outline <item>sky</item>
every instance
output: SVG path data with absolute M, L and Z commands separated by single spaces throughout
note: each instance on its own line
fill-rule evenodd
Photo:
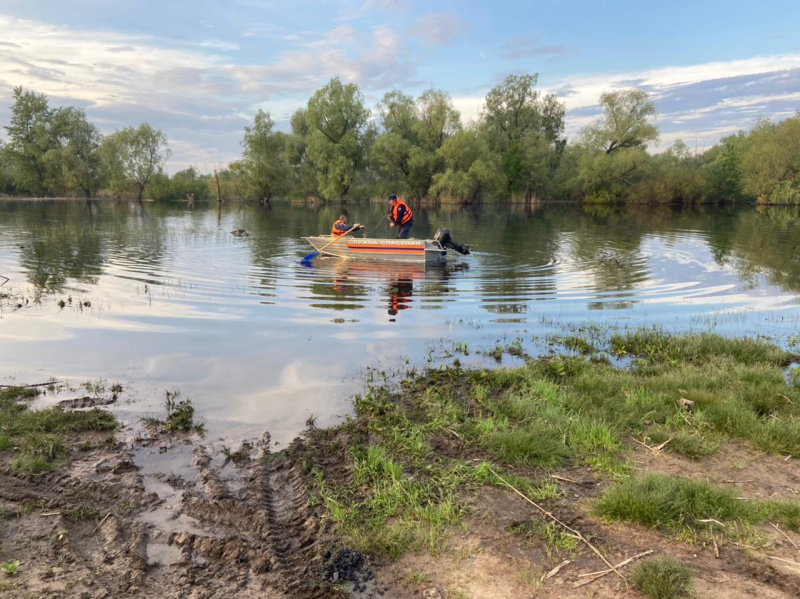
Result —
M 567 134 L 571 138 L 598 116 L 598 98 L 603 91 L 634 87 L 647 90 L 656 102 L 661 139 L 655 150 L 664 150 L 678 138 L 699 151 L 714 145 L 722 136 L 750 126 L 758 116 L 784 119 L 800 108 L 800 3 L 796 0 L 738 1 L 696 0 L 667 2 L 572 0 L 485 1 L 357 0 L 327 1 L 195 0 L 0 0 L 0 123 L 7 123 L 14 85 L 48 94 L 52 106 L 81 106 L 104 133 L 146 121 L 166 132 L 173 154 L 168 169 L 172 172 L 192 165 L 205 172 L 238 158 L 243 131 L 259 108 L 269 112 L 279 129 L 288 130 L 289 116 L 333 76 L 359 85 L 371 109 L 386 91 L 397 89 L 414 96 L 431 87 L 448 90 L 465 123 L 479 116 L 486 92 L 510 74 L 539 74 L 539 89 L 556 94 L 567 106 Z

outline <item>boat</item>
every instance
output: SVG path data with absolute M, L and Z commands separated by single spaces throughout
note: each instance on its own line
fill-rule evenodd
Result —
M 346 237 L 339 238 L 334 244 L 330 236 L 313 236 L 303 238 L 322 254 L 335 257 L 393 261 L 429 264 L 435 264 L 444 262 L 447 252 L 440 242 L 435 240 L 401 239 L 377 239 Z
M 433 239 L 381 239 L 359 238 L 344 236 L 334 240 L 329 236 L 311 236 L 302 238 L 312 245 L 316 251 L 324 255 L 336 257 L 424 264 L 439 264 L 444 262 L 448 252 L 448 248 L 463 254 L 469 254 L 469 247 L 458 244 L 451 238 L 449 232 L 441 228 Z

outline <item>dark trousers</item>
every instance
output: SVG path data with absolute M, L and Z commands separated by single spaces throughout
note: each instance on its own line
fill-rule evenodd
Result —
M 409 234 L 410 230 L 413 225 L 413 220 L 403 225 L 398 225 L 397 239 L 408 239 Z

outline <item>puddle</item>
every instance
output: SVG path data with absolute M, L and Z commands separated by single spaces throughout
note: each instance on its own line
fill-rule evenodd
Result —
M 182 558 L 180 549 L 171 545 L 160 543 L 152 543 L 147 545 L 147 562 L 149 566 L 158 565 L 167 566 L 179 562 Z

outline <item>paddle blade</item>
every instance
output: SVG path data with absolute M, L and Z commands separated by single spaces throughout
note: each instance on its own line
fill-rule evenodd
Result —
M 316 251 L 304 257 L 301 261 L 301 263 L 309 263 L 317 256 L 319 252 L 317 251 Z

